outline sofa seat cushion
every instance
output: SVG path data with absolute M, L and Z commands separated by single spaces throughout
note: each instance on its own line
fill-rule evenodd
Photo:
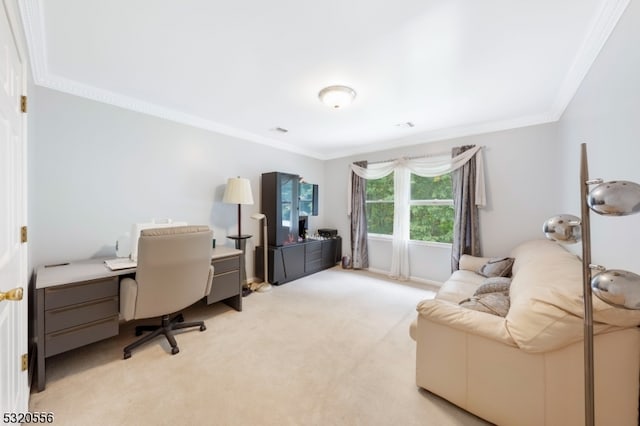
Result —
M 466 270 L 459 270 L 454 272 L 451 276 L 442 286 L 436 295 L 436 299 L 443 300 L 456 304 L 472 296 L 478 287 L 483 283 L 486 278 L 474 272 Z
M 502 317 L 466 308 L 454 303 L 439 299 L 428 299 L 420 302 L 417 307 L 418 314 L 418 324 L 421 319 L 454 328 L 463 332 L 482 336 L 509 346 L 517 347 L 516 343 L 510 335 L 506 327 L 506 320 Z M 417 330 L 414 330 L 414 335 L 417 335 Z

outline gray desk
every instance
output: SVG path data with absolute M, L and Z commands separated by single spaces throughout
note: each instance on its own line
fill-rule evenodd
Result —
M 104 265 L 104 258 L 97 258 L 58 265 L 40 266 L 36 272 L 36 358 L 36 371 L 38 392 L 45 389 L 45 358 L 117 335 L 119 328 L 119 277 L 135 274 L 136 268 L 123 269 L 112 271 Z M 238 311 L 242 311 L 242 284 L 240 278 L 240 257 L 243 251 L 226 247 L 213 248 L 212 261 L 214 274 L 211 292 L 206 298 L 208 304 L 223 301 Z

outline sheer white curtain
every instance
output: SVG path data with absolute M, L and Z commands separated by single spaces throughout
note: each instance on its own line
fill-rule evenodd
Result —
M 351 174 L 353 173 L 365 179 L 379 179 L 394 172 L 394 225 L 392 249 L 392 258 L 390 276 L 404 281 L 410 277 L 408 249 L 410 218 L 410 174 L 413 173 L 420 176 L 429 177 L 439 176 L 460 168 L 475 156 L 476 160 L 476 177 L 475 198 L 477 207 L 485 207 L 486 199 L 483 162 L 481 153 L 482 147 L 476 146 L 453 158 L 445 154 L 437 156 L 414 158 L 403 158 L 380 163 L 370 164 L 365 168 L 350 164 L 348 192 L 348 199 L 351 200 Z M 348 214 L 351 215 L 351 202 L 349 201 Z
M 408 246 L 410 235 L 410 170 L 402 161 L 396 167 L 394 171 L 394 213 L 391 266 L 390 277 L 401 280 L 407 280 L 409 276 L 409 263 Z

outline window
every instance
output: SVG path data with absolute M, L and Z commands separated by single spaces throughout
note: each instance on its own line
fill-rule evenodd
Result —
M 451 173 L 435 177 L 422 177 L 411 173 L 410 229 L 410 239 L 446 243 L 453 243 L 453 231 L 454 215 Z
M 410 233 L 409 238 L 413 240 L 446 243 L 452 243 L 454 216 L 451 174 L 434 177 L 422 177 L 411 173 L 410 204 Z M 368 233 L 373 234 L 393 235 L 394 201 L 394 182 L 393 173 L 383 178 L 367 181 L 366 202 Z
M 374 234 L 393 235 L 394 201 L 394 180 L 393 173 L 383 178 L 372 180 L 367 180 L 366 187 L 366 202 L 367 222 L 368 232 Z

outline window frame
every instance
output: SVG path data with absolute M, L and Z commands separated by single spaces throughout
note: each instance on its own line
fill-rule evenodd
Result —
M 368 204 L 395 204 L 395 200 L 365 200 L 365 209 Z M 393 219 L 392 222 L 392 233 L 390 234 L 383 234 L 379 233 L 367 232 L 368 236 L 385 237 L 392 238 L 393 236 Z M 367 222 L 369 221 L 369 217 L 367 215 Z M 367 223 L 367 226 L 369 226 L 369 223 Z
M 395 174 L 393 172 L 381 178 L 375 180 L 385 179 L 390 177 L 391 189 L 391 199 L 381 199 L 369 200 L 367 194 L 365 194 L 365 210 L 369 204 L 390 204 L 394 205 L 392 212 L 394 213 L 394 217 L 392 217 L 391 226 L 391 234 L 385 234 L 370 232 L 368 232 L 368 235 L 384 238 L 389 238 L 390 240 L 393 236 L 393 224 L 395 216 Z M 370 218 L 367 215 L 367 225 L 369 229 L 369 222 Z M 367 185 L 366 191 L 368 191 L 371 186 Z
M 411 199 L 411 183 L 409 183 L 409 188 L 406 189 L 409 191 L 409 209 L 413 206 L 449 206 L 453 209 L 454 205 L 453 198 L 449 199 Z M 450 248 L 453 243 L 424 240 L 418 240 L 409 238 L 410 245 L 441 247 Z M 368 232 L 368 238 L 381 241 L 391 241 L 393 238 L 393 229 L 391 234 L 384 234 L 372 232 Z M 381 199 L 373 200 L 365 199 L 365 207 L 370 204 L 395 204 L 395 184 L 392 188 L 394 199 L 390 200 Z M 411 225 L 411 220 L 409 216 L 409 228 Z M 366 221 L 370 221 L 368 217 Z
M 453 209 L 454 205 L 453 198 L 453 192 L 451 199 L 413 199 L 411 193 L 412 188 L 410 182 L 409 193 L 409 208 L 416 206 L 449 206 Z M 434 245 L 442 247 L 446 246 L 451 247 L 453 242 L 441 242 L 437 241 L 423 240 L 413 239 L 410 237 L 408 241 L 427 245 Z M 411 218 L 409 218 L 409 227 L 411 227 Z M 411 175 L 419 176 L 412 172 Z M 432 180 L 436 176 L 430 177 Z M 450 172 L 440 176 L 452 173 Z

